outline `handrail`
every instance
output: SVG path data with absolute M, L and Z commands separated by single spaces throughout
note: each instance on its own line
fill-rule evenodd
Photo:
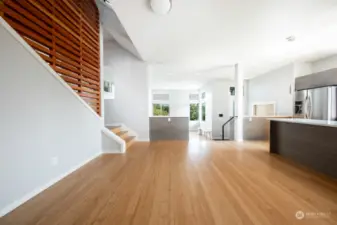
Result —
M 222 140 L 224 140 L 224 127 L 235 118 L 237 118 L 237 116 L 233 116 L 229 118 L 230 119 L 226 121 L 222 126 Z

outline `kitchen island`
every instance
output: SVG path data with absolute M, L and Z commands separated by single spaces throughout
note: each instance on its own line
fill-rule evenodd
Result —
M 319 172 L 337 178 L 337 121 L 318 120 L 300 119 L 270 119 L 270 153 L 278 154 Z
M 156 116 L 154 117 L 150 117 L 149 119 L 150 137 L 150 141 L 167 140 L 183 140 L 188 141 L 189 139 L 189 117 L 176 117 L 160 116 Z

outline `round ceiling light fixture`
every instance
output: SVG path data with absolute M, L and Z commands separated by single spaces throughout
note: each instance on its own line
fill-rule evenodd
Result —
M 156 14 L 165 15 L 169 13 L 172 7 L 172 5 L 171 0 L 150 0 L 150 4 L 152 9 Z

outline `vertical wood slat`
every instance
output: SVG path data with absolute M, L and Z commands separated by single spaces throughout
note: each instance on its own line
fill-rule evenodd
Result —
M 4 9 L 3 11 L 4 7 L 4 0 L 0 0 L 0 16 L 3 17 L 4 12 L 3 14 Z
M 100 46 L 99 39 L 99 15 L 97 7 L 93 0 L 4 0 L 0 0 L 0 16 L 4 18 L 43 59 L 64 79 L 75 92 L 80 96 L 100 115 L 101 111 L 100 98 L 101 100 L 100 81 L 100 57 L 99 50 Z
M 80 40 L 80 62 L 81 78 L 82 81 L 83 77 L 83 72 L 82 74 L 83 68 L 82 62 L 83 60 L 83 44 L 82 29 L 83 29 L 82 14 L 80 13 Z M 78 91 L 81 95 L 82 91 L 81 90 L 82 86 L 82 82 L 80 82 L 79 89 Z

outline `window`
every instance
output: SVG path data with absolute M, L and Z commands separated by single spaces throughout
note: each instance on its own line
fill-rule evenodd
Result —
M 153 104 L 153 116 L 169 116 L 169 114 L 170 108 L 168 104 Z
M 191 93 L 189 96 L 190 103 L 191 102 L 199 102 L 199 94 L 197 93 Z
M 204 102 L 202 105 L 202 121 L 205 121 L 206 119 L 206 106 Z
M 165 93 L 153 93 L 152 96 L 153 96 L 152 99 L 154 101 L 169 101 L 170 97 L 169 94 Z
M 198 121 L 199 119 L 199 104 L 195 103 L 197 104 L 190 104 L 190 121 Z
M 264 103 L 262 104 L 254 104 L 253 107 L 253 115 L 256 116 L 262 116 L 260 117 L 267 116 L 274 116 L 275 114 L 275 103 Z

